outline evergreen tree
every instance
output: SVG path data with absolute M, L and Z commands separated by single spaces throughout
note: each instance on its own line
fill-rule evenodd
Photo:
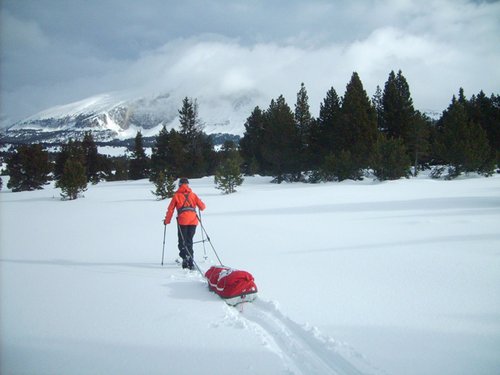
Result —
M 100 173 L 102 170 L 101 166 L 102 162 L 99 153 L 98 155 L 98 150 L 91 132 L 87 131 L 84 135 L 83 141 L 81 142 L 81 146 L 83 151 L 84 157 L 84 166 L 86 171 L 87 181 L 97 184 L 101 178 Z
M 217 158 L 211 138 L 206 134 L 202 132 L 202 148 L 203 168 L 202 175 L 213 175 L 217 166 Z
M 56 182 L 55 186 L 61 189 L 62 193 L 61 194 L 62 198 L 72 200 L 77 199 L 80 193 L 81 193 L 87 189 L 87 179 L 86 170 L 84 166 L 79 159 L 68 158 L 65 163 L 62 175 L 60 177 Z
M 151 168 L 150 181 L 155 181 L 160 173 L 170 169 L 168 164 L 169 152 L 169 133 L 167 130 L 164 124 L 159 133 L 155 138 L 155 142 L 152 148 L 151 163 Z
M 51 166 L 49 160 L 48 152 L 44 150 L 42 146 L 38 144 L 32 145 L 20 145 L 6 158 L 7 166 L 7 171 L 10 177 L 7 187 L 14 192 L 42 189 L 45 184 L 49 181 L 49 174 L 51 170 Z
M 262 110 L 258 106 L 254 108 L 251 114 L 247 119 L 245 123 L 245 131 L 240 143 L 241 154 L 246 165 L 246 173 L 250 175 L 261 173 L 265 169 L 264 162 L 264 158 L 262 153 L 262 149 L 264 133 L 264 115 Z
M 160 201 L 167 198 L 172 198 L 175 193 L 175 184 L 176 178 L 169 175 L 163 171 L 161 171 L 156 175 L 156 179 L 153 181 L 155 186 L 155 191 L 152 191 L 153 194 L 157 196 Z
M 326 147 L 322 146 L 326 143 L 324 140 L 322 130 L 319 125 L 319 119 L 312 118 L 311 122 L 308 149 L 308 162 L 307 169 L 313 172 L 313 175 L 315 175 L 319 167 L 323 161 L 326 153 Z M 310 174 L 309 178 L 309 182 L 319 182 L 317 181 L 312 181 L 311 176 Z
M 397 179 L 409 176 L 410 161 L 408 157 L 406 149 L 403 142 L 400 138 L 389 138 L 383 134 L 380 134 L 378 138 L 372 158 L 372 166 L 375 175 L 380 181 Z
M 332 86 L 327 93 L 323 103 L 320 104 L 320 108 L 318 120 L 316 123 L 317 127 L 316 130 L 313 126 L 313 144 L 317 145 L 316 149 L 318 150 L 321 157 L 315 161 L 321 162 L 326 156 L 337 151 L 340 151 L 337 144 L 335 143 L 336 139 L 335 134 L 339 125 L 339 121 L 341 114 L 341 100 Z
M 196 100 L 185 97 L 182 103 L 182 107 L 179 111 L 180 131 L 184 144 L 184 158 L 185 162 L 183 171 L 186 176 L 190 177 L 196 175 L 202 161 L 201 158 L 200 141 L 201 125 L 198 116 L 198 108 Z
M 135 138 L 134 147 L 130 161 L 130 167 L 129 176 L 131 180 L 137 180 L 142 179 L 147 177 L 149 173 L 149 159 L 146 155 L 143 144 L 142 132 L 138 131 Z
M 208 136 L 202 132 L 198 133 L 194 140 L 195 146 L 189 144 L 186 134 L 183 134 L 173 129 L 169 133 L 164 126 L 156 138 L 155 143 L 152 149 L 150 181 L 155 181 L 158 173 L 162 171 L 169 171 L 169 175 L 176 176 L 199 177 L 211 171 L 211 163 L 213 163 L 213 148 Z
M 419 167 L 421 160 L 429 154 L 430 147 L 431 120 L 425 115 L 418 111 L 415 111 L 414 117 L 410 123 L 408 129 L 408 137 L 407 142 L 408 152 L 413 161 L 414 176 L 417 176 Z
M 69 158 L 78 159 L 85 169 L 85 173 L 88 181 L 94 184 L 98 183 L 103 178 L 107 178 L 111 173 L 111 164 L 108 158 L 98 153 L 98 149 L 93 138 L 92 133 L 89 131 L 85 133 L 82 141 L 75 141 L 71 139 L 65 144 L 61 145 L 61 150 L 56 157 L 54 169 L 54 177 L 57 181 L 61 176 L 66 162 Z
M 450 170 L 449 177 L 452 178 L 457 176 L 464 172 L 476 172 L 488 175 L 491 173 L 493 168 L 491 156 L 491 152 L 486 133 L 481 127 L 469 119 L 467 113 L 464 100 L 455 100 L 454 96 L 451 104 L 443 114 L 439 124 L 441 130 L 441 134 L 439 146 L 440 154 L 445 163 L 450 164 Z
M 381 88 L 377 85 L 375 94 L 373 95 L 372 100 L 373 105 L 377 114 L 377 126 L 380 132 L 384 130 L 383 117 L 383 94 Z
M 110 160 L 111 165 L 109 170 L 114 172 L 110 173 L 109 180 L 114 181 L 119 181 L 128 180 L 129 161 L 127 157 L 115 157 Z
M 300 169 L 299 166 L 299 160 L 297 154 L 297 150 L 299 146 L 299 140 L 295 123 L 294 115 L 282 95 L 275 101 L 273 98 L 268 109 L 265 113 L 264 120 L 263 155 L 264 161 L 269 167 L 268 172 L 275 177 L 275 182 L 291 181 Z
M 180 133 L 186 138 L 188 142 L 190 147 L 194 148 L 196 145 L 195 143 L 197 135 L 202 131 L 202 126 L 201 121 L 198 114 L 198 105 L 196 99 L 185 97 L 183 100 L 181 109 L 177 111 L 179 112 L 180 129 Z
M 243 176 L 241 172 L 241 165 L 243 161 L 238 151 L 234 142 L 225 142 L 225 143 L 221 152 L 223 155 L 223 160 L 217 168 L 214 177 L 214 181 L 216 188 L 221 190 L 226 194 L 234 193 L 236 191 L 236 187 L 241 185 L 243 182 Z
M 296 178 L 299 181 L 301 172 L 302 171 L 310 168 L 311 164 L 311 157 L 309 157 L 309 150 L 311 134 L 312 118 L 308 101 L 309 99 L 304 83 L 302 83 L 299 91 L 297 94 L 297 100 L 295 106 L 295 114 L 294 112 L 295 123 L 298 140 L 298 150 L 297 148 L 299 163 L 299 169 Z
M 64 169 L 65 164 L 67 160 L 71 158 L 76 159 L 83 165 L 85 165 L 85 153 L 82 147 L 81 142 L 70 139 L 67 143 L 62 145 L 60 151 L 57 155 L 55 160 L 54 171 L 54 179 L 57 180 L 62 176 Z
M 348 151 L 353 159 L 353 164 L 359 169 L 367 168 L 369 165 L 372 151 L 377 138 L 377 122 L 376 113 L 364 89 L 358 74 L 354 72 L 349 83 L 348 83 L 342 104 L 340 121 L 335 130 L 335 153 L 338 155 L 341 150 Z
M 458 103 L 462 104 L 466 109 L 468 109 L 468 103 L 467 99 L 465 95 L 464 89 L 461 87 L 460 89 L 459 87 L 459 91 L 458 100 L 457 98 Z
M 236 187 L 241 185 L 243 182 L 243 176 L 240 170 L 240 161 L 237 157 L 233 159 L 228 159 L 217 168 L 216 173 L 214 177 L 214 181 L 216 188 L 222 190 L 226 194 L 228 194 L 236 192 Z
M 180 175 L 186 176 L 184 164 L 185 164 L 185 158 L 184 154 L 185 150 L 185 142 L 182 136 L 179 132 L 172 128 L 168 135 L 168 139 L 167 158 L 166 158 L 168 169 L 171 175 L 179 177 Z
M 349 150 L 343 150 L 335 154 L 333 153 L 329 154 L 325 159 L 320 169 L 320 180 L 327 181 L 342 181 L 347 179 L 356 180 L 361 179 L 362 175 L 359 165 Z
M 182 107 L 179 111 L 180 132 L 184 145 L 184 150 L 183 157 L 184 161 L 182 174 L 189 177 L 200 177 L 204 175 L 209 168 L 208 158 L 211 156 L 212 147 L 208 138 L 202 131 L 202 125 L 198 113 L 198 108 L 197 101 L 186 97 L 183 101 Z
M 500 95 L 492 95 L 488 98 L 483 91 L 481 91 L 477 96 L 473 95 L 467 107 L 470 120 L 479 125 L 485 130 L 491 149 L 493 158 L 500 156 Z M 500 162 L 498 159 L 496 163 Z
M 409 132 L 415 113 L 408 83 L 400 70 L 397 75 L 392 70 L 385 85 L 382 101 L 383 106 L 381 119 L 382 129 L 389 137 L 396 138 L 401 138 L 408 146 Z

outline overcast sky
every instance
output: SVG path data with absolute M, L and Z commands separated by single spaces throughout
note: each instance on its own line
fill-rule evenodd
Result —
M 408 81 L 416 109 L 443 111 L 461 86 L 468 97 L 483 89 L 487 95 L 500 93 L 500 2 L 472 0 L 235 0 L 1 0 L 0 108 L 4 126 L 52 106 L 67 103 L 105 92 L 129 90 L 150 94 L 175 91 L 183 96 L 227 96 L 258 91 L 266 108 L 271 99 L 283 94 L 292 108 L 301 82 L 305 82 L 314 116 L 329 87 L 333 87 L 342 95 L 353 71 L 358 72 L 369 96 L 373 95 L 377 85 L 384 86 L 390 71 L 401 69 Z

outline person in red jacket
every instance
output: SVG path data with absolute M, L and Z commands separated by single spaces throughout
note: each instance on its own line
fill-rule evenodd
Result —
M 202 211 L 206 207 L 204 203 L 191 189 L 187 178 L 181 178 L 179 181 L 179 187 L 172 199 L 168 207 L 164 223 L 166 225 L 170 224 L 175 209 L 177 209 L 178 237 L 178 242 L 179 256 L 183 259 L 182 268 L 194 269 L 193 258 L 194 258 L 193 245 L 193 239 L 198 223 L 198 216 L 196 210 L 197 206 Z

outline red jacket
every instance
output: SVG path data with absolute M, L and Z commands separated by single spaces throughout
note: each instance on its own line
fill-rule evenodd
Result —
M 182 184 L 173 197 L 168 207 L 164 223 L 166 224 L 170 224 L 174 211 L 174 209 L 177 209 L 178 214 L 177 218 L 179 225 L 198 225 L 198 218 L 196 212 L 196 207 L 203 211 L 206 207 L 204 203 L 191 189 L 188 184 Z

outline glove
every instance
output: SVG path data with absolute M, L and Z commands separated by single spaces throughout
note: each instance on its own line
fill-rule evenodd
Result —
M 164 226 L 165 225 L 171 224 L 169 223 L 171 222 L 167 221 L 166 217 L 163 222 L 164 222 Z

